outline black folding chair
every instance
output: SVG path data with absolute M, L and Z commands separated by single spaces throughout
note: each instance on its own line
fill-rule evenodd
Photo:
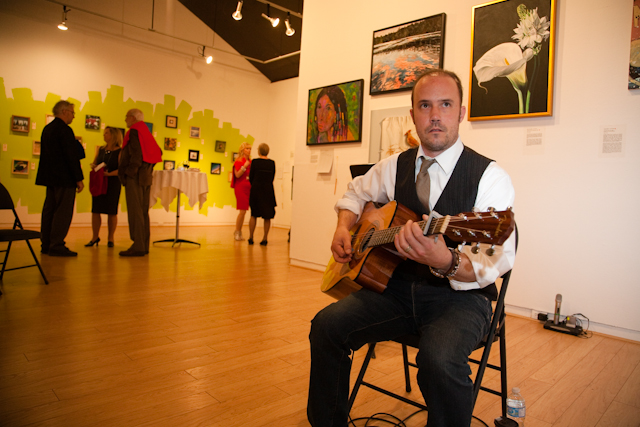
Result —
M 7 242 L 9 246 L 4 250 L 0 250 L 0 253 L 5 251 L 5 254 L 0 273 L 0 281 L 2 281 L 5 272 L 8 271 L 37 266 L 46 284 L 49 283 L 43 271 L 29 240 L 34 239 L 40 239 L 41 233 L 37 231 L 29 230 L 24 229 L 15 210 L 14 204 L 9 193 L 2 183 L 0 183 L 0 210 L 11 210 L 14 216 L 14 223 L 12 229 L 0 229 L 0 242 Z M 7 263 L 13 241 L 25 241 L 33 257 L 35 264 L 11 268 L 6 268 Z
M 475 349 L 484 348 L 480 361 L 469 357 L 470 362 L 479 365 L 474 382 L 473 392 L 474 406 L 480 389 L 501 397 L 502 409 L 502 420 L 506 420 L 507 406 L 506 402 L 509 391 L 507 384 L 505 326 L 506 315 L 504 302 L 511 274 L 511 270 L 503 275 L 498 298 L 492 316 L 489 332 Z M 412 400 L 363 380 L 370 361 L 374 355 L 376 343 L 370 343 L 368 351 L 350 396 L 348 410 L 351 410 L 360 386 L 364 386 L 424 410 L 429 410 L 424 403 Z M 407 392 L 411 392 L 411 387 L 409 367 L 417 368 L 416 364 L 409 361 L 407 347 L 419 348 L 420 335 L 406 335 L 392 341 L 402 344 L 405 380 L 405 388 Z M 482 381 L 486 368 L 494 369 L 500 372 L 501 379 L 500 390 L 492 389 L 482 386 Z M 488 363 L 492 344 L 499 340 L 500 360 L 499 366 Z M 516 247 L 517 245 L 517 233 L 516 235 Z M 496 419 L 496 422 L 503 422 Z

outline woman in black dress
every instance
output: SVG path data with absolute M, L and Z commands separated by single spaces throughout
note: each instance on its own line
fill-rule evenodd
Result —
M 276 203 L 273 183 L 275 175 L 275 164 L 273 160 L 267 158 L 269 151 L 269 146 L 263 142 L 258 148 L 259 158 L 253 160 L 250 171 L 249 180 L 251 184 L 249 203 L 251 211 L 251 216 L 249 224 L 250 234 L 248 242 L 251 246 L 254 242 L 253 237 L 256 226 L 257 218 L 260 217 L 264 219 L 264 235 L 260 245 L 267 246 L 267 239 L 270 227 L 271 220 L 275 215 L 275 209 Z
M 92 224 L 93 238 L 85 247 L 96 245 L 100 242 L 99 233 L 101 226 L 101 214 L 108 214 L 108 247 L 114 247 L 114 235 L 117 224 L 117 217 L 121 186 L 118 176 L 118 160 L 121 149 L 123 137 L 119 129 L 111 127 L 106 127 L 104 133 L 105 146 L 100 147 L 93 163 L 90 165 L 93 171 L 100 163 L 105 163 L 104 169 L 105 169 L 104 175 L 108 177 L 107 193 L 103 195 L 93 197 L 92 210 Z

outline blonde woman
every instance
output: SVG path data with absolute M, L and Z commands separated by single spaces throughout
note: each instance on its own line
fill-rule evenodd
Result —
M 92 225 L 93 237 L 91 241 L 84 246 L 89 247 L 98 244 L 100 240 L 99 233 L 101 226 L 101 214 L 106 214 L 108 217 L 108 247 L 114 247 L 114 236 L 117 223 L 117 218 L 118 206 L 121 190 L 121 185 L 118 175 L 118 160 L 121 149 L 123 138 L 121 131 L 113 127 L 106 127 L 103 136 L 105 142 L 104 146 L 100 147 L 91 166 L 92 171 L 99 165 L 104 162 L 104 175 L 108 177 L 107 194 L 92 197 Z
M 238 216 L 236 222 L 236 228 L 234 234 L 234 240 L 239 241 L 244 240 L 242 236 L 242 228 L 246 212 L 249 208 L 249 201 L 251 185 L 249 179 L 251 163 L 251 145 L 245 142 L 240 145 L 239 151 L 239 155 L 234 164 L 232 182 L 237 202 Z

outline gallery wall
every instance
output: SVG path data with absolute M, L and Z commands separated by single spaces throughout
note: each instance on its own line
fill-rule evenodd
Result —
M 129 108 L 140 108 L 145 114 L 145 121 L 153 124 L 154 136 L 164 149 L 164 138 L 175 138 L 179 145 L 175 151 L 164 150 L 163 159 L 176 161 L 177 165 L 188 159 L 189 150 L 199 150 L 201 161 L 189 163 L 207 174 L 209 189 L 208 199 L 204 206 L 191 208 L 186 197 L 182 197 L 181 225 L 235 224 L 235 198 L 228 180 L 232 164 L 232 156 L 242 142 L 268 143 L 277 166 L 275 186 L 278 205 L 274 222 L 276 226 L 289 227 L 291 215 L 291 176 L 293 148 L 292 116 L 295 112 L 297 78 L 273 84 L 194 16 L 176 0 L 155 1 L 154 28 L 160 32 L 213 47 L 214 63 L 208 66 L 198 54 L 197 45 L 114 22 L 76 10 L 68 13 L 69 32 L 56 29 L 61 17 L 62 6 L 41 0 L 1 2 L 0 7 L 0 57 L 11 59 L 0 62 L 0 115 L 5 118 L 0 123 L 1 142 L 7 149 L 0 152 L 0 180 L 8 187 L 20 209 L 20 214 L 26 224 L 39 224 L 45 188 L 34 186 L 39 156 L 33 154 L 33 141 L 39 140 L 47 116 L 58 99 L 69 99 L 76 104 L 76 117 L 71 126 L 85 145 L 87 158 L 81 161 L 86 178 L 97 146 L 103 145 L 102 130 L 85 129 L 85 115 L 99 116 L 103 125 L 125 128 L 124 115 Z M 83 0 L 67 6 L 88 10 L 142 27 L 149 27 L 152 3 L 127 0 L 106 3 L 92 0 Z M 73 226 L 90 224 L 91 196 L 87 190 L 78 195 Z M 174 226 L 176 200 L 167 213 L 158 202 L 151 211 L 152 224 Z M 28 133 L 10 132 L 10 115 L 31 117 L 31 128 Z M 27 159 L 30 166 L 28 175 L 11 174 L 12 159 Z M 166 127 L 166 115 L 177 116 L 179 125 L 174 129 Z M 211 162 L 221 164 L 221 175 L 210 174 Z M 200 138 L 190 138 L 190 126 L 201 127 Z M 225 141 L 224 152 L 215 152 L 215 141 Z M 123 194 L 120 205 L 121 211 L 127 212 Z M 126 224 L 126 214 L 120 214 L 120 224 Z M 257 144 L 252 155 L 257 157 Z
M 462 123 L 460 130 L 463 141 L 472 148 L 497 161 L 511 176 L 516 192 L 515 215 L 520 233 L 520 246 L 507 299 L 508 311 L 527 316 L 553 311 L 556 293 L 563 294 L 562 314 L 582 313 L 591 320 L 590 329 L 640 341 L 640 313 L 637 309 L 640 293 L 635 265 L 637 243 L 640 233 L 629 218 L 640 208 L 636 184 L 640 179 L 640 91 L 628 91 L 627 84 L 632 13 L 632 1 L 560 0 L 557 6 L 557 28 L 553 116 L 547 117 Z M 379 110 L 410 106 L 410 92 L 369 96 L 372 37 L 373 31 L 446 12 L 446 27 L 444 67 L 457 72 L 465 86 L 465 106 L 470 72 L 471 28 L 472 7 L 483 3 L 478 1 L 434 2 L 407 0 L 397 4 L 381 0 L 306 0 L 295 139 L 295 173 L 291 252 L 292 264 L 323 270 L 330 257 L 330 245 L 336 222 L 333 206 L 345 190 L 350 177 L 348 165 L 369 161 L 370 114 Z M 365 78 L 363 142 L 309 147 L 305 143 L 309 89 Z M 602 154 L 603 127 L 619 128 L 623 134 L 622 153 Z M 543 136 L 540 145 L 526 146 L 526 136 L 529 129 L 539 129 Z M 318 173 L 319 160 L 324 156 L 334 161 L 330 173 Z

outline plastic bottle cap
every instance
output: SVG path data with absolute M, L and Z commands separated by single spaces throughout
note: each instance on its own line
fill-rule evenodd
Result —
M 514 387 L 512 390 L 512 391 L 514 394 L 518 394 L 520 393 L 520 389 L 518 387 Z

